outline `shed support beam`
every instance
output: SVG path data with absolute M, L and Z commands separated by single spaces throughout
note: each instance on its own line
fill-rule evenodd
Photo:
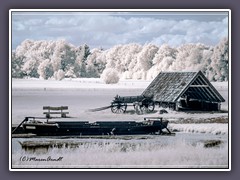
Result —
M 188 87 L 210 87 L 207 85 L 191 85 Z

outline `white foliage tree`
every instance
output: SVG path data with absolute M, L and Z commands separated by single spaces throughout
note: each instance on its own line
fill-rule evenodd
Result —
M 63 72 L 64 74 L 65 74 L 65 77 L 68 77 L 68 78 L 76 78 L 76 74 L 74 73 L 74 67 L 70 67 L 66 73 L 64 73 L 64 71 L 62 69 L 61 72 Z M 58 73 L 60 70 L 58 70 Z M 55 76 L 54 76 L 55 77 Z M 55 79 L 56 79 L 56 78 Z
M 39 66 L 38 69 L 38 73 L 40 76 L 40 78 L 45 79 L 51 78 L 52 77 L 54 73 L 53 69 L 52 64 L 51 64 L 49 59 L 44 60 Z
M 14 78 L 23 78 L 24 74 L 22 71 L 23 61 L 24 57 L 22 56 L 17 56 L 15 52 L 13 52 L 12 55 L 11 70 L 13 79 Z
M 209 80 L 210 79 L 209 77 L 208 70 L 207 72 L 209 65 L 210 67 L 211 61 L 211 60 L 213 52 L 213 48 L 211 47 L 208 48 L 210 49 L 204 49 L 202 53 L 202 62 L 203 66 L 201 70 L 206 76 Z
M 210 65 L 207 70 L 207 72 L 211 81 L 228 81 L 228 52 L 229 54 L 228 47 L 228 39 L 226 38 L 224 38 L 218 45 L 214 47 Z
M 177 48 L 178 54 L 177 52 L 176 61 L 174 61 L 173 66 L 172 64 L 171 70 L 175 71 L 179 71 L 184 70 L 187 66 L 188 68 L 190 61 L 189 63 L 188 58 L 190 55 L 190 51 L 194 46 L 194 44 L 185 44 Z
M 31 60 L 26 61 L 22 67 L 22 70 L 24 74 L 30 77 L 39 77 L 39 75 L 37 71 L 39 65 L 39 61 L 38 61 L 34 58 L 29 59 Z
M 87 58 L 90 54 L 90 48 L 85 44 L 81 46 L 77 48 L 76 47 L 75 53 L 76 51 L 76 60 L 74 64 L 74 71 L 76 75 L 76 77 L 85 77 L 87 76 L 86 71 L 86 64 Z
M 161 45 L 153 60 L 153 65 L 149 71 L 148 70 L 148 74 L 147 79 L 152 79 L 156 77 L 159 73 L 159 72 L 164 71 L 168 71 L 170 70 L 172 65 L 176 58 L 177 50 L 174 48 L 172 48 L 166 44 Z
M 121 45 L 116 45 L 118 46 L 115 46 L 112 48 L 108 50 L 107 49 L 106 60 L 107 64 L 106 65 L 106 69 L 110 68 L 115 69 L 116 67 L 116 70 L 119 62 L 121 63 L 121 59 L 118 59 L 122 57 L 119 57 L 119 52 L 121 49 Z
M 55 45 L 51 59 L 52 64 L 54 72 L 55 71 L 59 71 L 57 70 L 61 69 L 62 53 L 64 50 L 64 41 L 57 41 Z
M 137 63 L 133 70 L 134 70 L 134 73 L 133 78 L 136 79 L 146 79 L 147 77 L 147 71 L 151 68 L 153 63 L 152 62 L 159 48 L 156 46 L 152 44 L 148 44 L 144 45 L 140 53 L 138 53 L 137 58 Z
M 194 45 L 190 50 L 190 53 L 188 57 L 187 56 L 187 61 L 189 62 L 188 66 L 187 64 L 185 70 L 188 71 L 197 71 L 202 70 L 204 65 L 203 56 L 203 51 L 204 49 L 208 49 L 208 47 L 203 46 L 205 45 L 199 44 Z
M 176 71 L 195 71 L 204 70 L 204 67 L 206 64 L 205 60 L 207 59 L 206 55 L 207 55 L 206 51 L 209 51 L 209 47 L 202 44 L 185 44 L 176 49 L 178 50 L 178 52 L 176 58 L 176 59 L 171 67 L 171 70 Z M 203 52 L 205 52 L 205 56 L 203 54 Z
M 136 66 L 138 62 L 138 55 L 142 50 L 142 46 L 141 46 L 138 44 L 129 44 L 126 48 L 124 55 L 125 54 L 124 62 L 126 66 L 126 71 L 122 74 L 122 78 L 125 79 L 132 79 L 134 76 L 134 69 Z
M 87 77 L 100 77 L 101 74 L 105 68 L 106 63 L 101 57 L 102 52 L 103 54 L 102 50 L 98 49 L 94 49 L 90 52 L 92 53 L 87 57 L 86 63 L 87 63 L 86 67 L 86 71 Z
M 29 50 L 33 47 L 34 41 L 27 39 L 25 40 L 17 47 L 15 53 L 16 51 L 16 56 L 20 56 L 25 57 L 29 52 L 30 54 Z

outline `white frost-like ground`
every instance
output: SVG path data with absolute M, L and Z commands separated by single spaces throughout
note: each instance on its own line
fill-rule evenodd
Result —
M 126 151 L 122 151 L 123 146 L 119 146 L 119 140 L 115 140 L 100 146 L 95 143 L 75 149 L 52 149 L 47 154 L 43 153 L 37 154 L 40 159 L 49 156 L 64 156 L 63 160 L 60 164 L 57 162 L 45 163 L 47 162 L 23 162 L 18 159 L 23 156 L 31 156 L 35 155 L 17 148 L 19 145 L 16 139 L 13 142 L 13 152 L 12 161 L 13 167 L 22 167 L 26 168 L 43 167 L 107 167 L 117 167 L 121 168 L 128 167 L 148 167 L 171 168 L 194 168 L 205 167 L 224 168 L 228 167 L 228 123 L 207 123 L 195 124 L 194 120 L 221 118 L 228 119 L 228 84 L 224 82 L 222 83 L 212 83 L 226 100 L 222 105 L 223 113 L 196 113 L 192 114 L 188 113 L 171 111 L 167 114 L 160 115 L 157 111 L 146 116 L 161 116 L 166 119 L 170 120 L 169 127 L 174 130 L 180 131 L 175 137 L 165 138 L 167 137 L 158 137 L 153 140 L 148 139 L 141 142 L 137 142 L 134 148 L 128 147 Z M 12 124 L 18 124 L 27 116 L 43 117 L 43 112 L 42 107 L 47 105 L 50 106 L 69 106 L 69 110 L 72 120 L 96 121 L 103 120 L 133 120 L 140 121 L 147 115 L 139 115 L 135 114 L 132 107 L 128 107 L 126 114 L 113 114 L 110 109 L 97 112 L 90 112 L 87 110 L 99 107 L 108 106 L 117 94 L 121 96 L 140 95 L 147 86 L 149 85 L 150 81 L 139 81 L 125 80 L 113 85 L 106 85 L 99 79 L 66 79 L 62 81 L 29 79 L 25 80 L 21 79 L 12 79 Z M 223 142 L 220 147 L 212 148 L 203 148 L 201 140 L 211 140 L 213 139 L 222 140 Z M 194 123 L 187 124 L 171 123 L 171 121 L 177 122 L 180 119 L 191 119 Z
M 98 112 L 89 112 L 88 110 L 100 107 L 109 106 L 111 102 L 117 94 L 121 96 L 140 95 L 150 83 L 150 81 L 136 81 L 129 80 L 121 81 L 117 84 L 109 85 L 104 84 L 100 79 L 68 79 L 61 81 L 32 79 L 28 80 L 17 79 L 13 79 L 12 84 L 12 123 L 20 123 L 25 116 L 34 116 L 36 117 L 43 116 L 42 111 L 43 113 L 42 106 L 69 106 L 70 116 L 78 119 L 91 121 L 102 120 L 126 119 L 141 120 L 147 115 L 135 115 L 132 107 L 128 107 L 126 114 L 118 115 L 120 114 L 113 114 L 110 109 Z M 194 114 L 190 114 L 181 112 L 169 111 L 171 113 L 160 115 L 171 120 L 176 120 L 176 118 L 190 118 L 197 119 L 201 118 L 206 119 L 206 118 L 227 117 L 228 113 L 201 113 L 200 117 L 198 113 Z M 222 83 L 212 83 L 219 91 L 226 100 L 222 105 L 222 110 L 227 111 L 228 109 L 228 87 L 226 82 Z M 158 116 L 158 111 L 154 114 L 150 116 Z
M 39 168 L 43 167 L 56 168 L 228 168 L 228 144 L 225 138 L 206 135 L 201 135 L 201 139 L 217 139 L 224 140 L 224 143 L 218 147 L 212 148 L 204 148 L 202 143 L 199 139 L 200 134 L 192 134 L 190 139 L 188 134 L 181 134 L 171 137 L 155 137 L 154 139 L 138 140 L 85 140 L 85 144 L 75 149 L 61 149 L 53 148 L 47 152 L 37 153 L 26 152 L 22 150 L 14 150 L 13 155 L 13 167 L 17 168 L 21 167 L 26 168 Z M 56 159 L 63 157 L 62 162 L 28 161 L 19 161 L 23 157 L 29 158 L 36 157 L 39 159 L 45 159 L 49 157 Z M 19 146 L 14 139 L 14 147 Z

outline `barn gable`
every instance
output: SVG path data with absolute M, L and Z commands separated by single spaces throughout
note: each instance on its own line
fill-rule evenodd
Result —
M 197 72 L 160 72 L 156 78 L 152 82 L 142 94 L 147 97 L 152 97 L 155 102 L 164 103 L 175 103 L 179 102 L 181 98 L 186 98 L 189 100 L 193 100 L 201 102 L 214 103 L 218 103 L 226 101 L 224 99 L 204 75 L 201 71 Z

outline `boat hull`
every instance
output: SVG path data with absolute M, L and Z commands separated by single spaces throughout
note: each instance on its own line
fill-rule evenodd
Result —
M 41 123 L 37 122 L 35 123 L 31 123 L 27 122 L 23 124 L 23 128 L 25 133 L 31 133 L 35 134 L 39 136 L 70 136 L 77 135 L 75 136 L 84 135 L 126 135 L 157 134 L 161 134 L 163 129 L 167 127 L 168 121 L 160 121 L 154 120 L 152 121 L 137 122 L 133 121 L 101 121 L 93 123 L 85 122 L 71 122 L 67 121 L 63 122 L 58 121 L 46 123 Z

